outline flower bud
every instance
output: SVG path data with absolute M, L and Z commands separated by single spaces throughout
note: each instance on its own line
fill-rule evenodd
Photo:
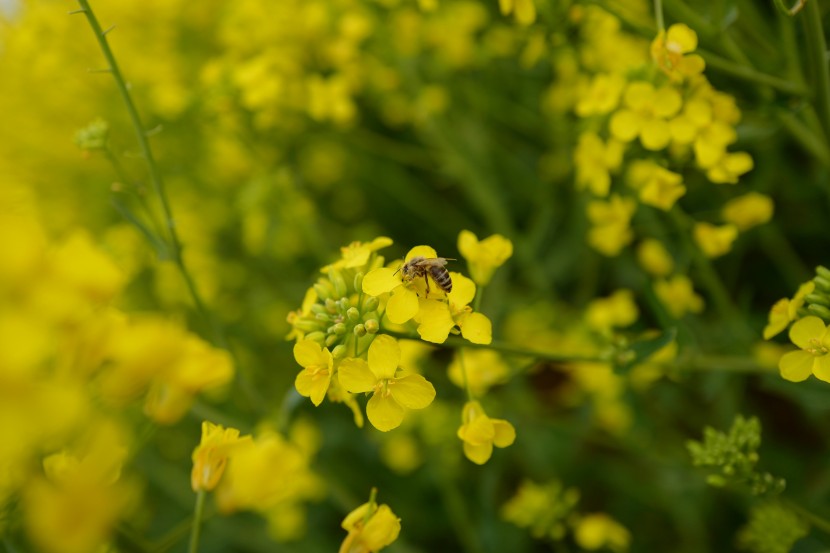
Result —
M 804 299 L 809 304 L 817 304 L 822 305 L 826 307 L 830 307 L 830 298 L 826 294 L 816 293 L 812 293 L 806 295 Z
M 320 322 L 315 319 L 304 318 L 297 320 L 293 323 L 293 327 L 303 332 L 312 332 L 320 330 L 321 327 Z
M 331 326 L 330 329 L 334 334 L 339 335 L 337 336 L 342 335 L 346 333 L 347 329 L 345 324 L 341 322 Z
M 354 307 L 350 307 L 346 312 L 347 317 L 349 321 L 354 322 L 358 321 L 360 317 L 360 313 L 358 309 Z
M 336 297 L 342 297 L 348 295 L 348 289 L 344 278 L 342 274 L 339 270 L 331 268 L 328 273 L 329 279 L 333 285 Z
M 326 313 L 317 313 L 314 317 L 318 320 L 327 322 L 331 320 L 331 317 Z
M 323 300 L 334 296 L 334 289 L 330 282 L 325 280 L 320 280 L 312 285 L 318 297 Z
M 338 304 L 336 301 L 328 297 L 325 301 L 325 308 L 329 313 L 333 314 L 337 312 Z
M 357 291 L 361 291 L 362 289 L 362 280 L 363 282 L 364 273 L 362 272 L 358 272 L 355 276 L 353 282 L 354 289 Z
M 326 314 L 326 308 L 323 304 L 316 303 L 311 306 L 311 311 L 315 314 Z
M 361 310 L 365 313 L 376 311 L 379 305 L 379 300 L 377 297 L 367 296 L 364 300 Z
M 340 340 L 340 336 L 333 334 L 329 334 L 325 339 L 325 346 L 327 347 L 331 347 L 335 344 Z
M 325 343 L 326 336 L 324 332 L 320 331 L 316 331 L 308 334 L 303 338 L 307 340 L 312 340 L 322 345 Z
M 370 319 L 364 323 L 366 331 L 370 334 L 376 334 L 379 330 L 379 324 L 377 319 Z
M 825 267 L 820 265 L 816 267 L 816 273 L 818 276 L 830 281 L 830 270 Z
M 816 304 L 810 304 L 807 308 L 809 312 L 818 316 L 826 322 L 830 321 L 830 309 L 824 306 Z
M 364 337 L 367 333 L 367 331 L 364 324 L 358 324 L 354 327 L 353 331 L 356 337 Z
M 814 284 L 815 282 L 816 289 L 820 290 L 824 292 L 830 292 L 830 278 L 826 278 L 822 276 L 818 276 L 813 279 Z
M 344 312 L 348 310 L 350 306 L 350 303 L 348 298 L 346 297 L 342 297 L 338 300 L 337 304 L 339 312 Z
M 347 352 L 347 348 L 344 344 L 340 344 L 335 346 L 332 351 L 332 355 L 334 359 L 340 359 L 346 356 Z

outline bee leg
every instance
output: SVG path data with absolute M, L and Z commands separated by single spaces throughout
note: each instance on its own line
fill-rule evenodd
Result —
M 426 296 L 428 299 L 430 289 L 429 286 L 429 278 L 427 274 L 424 274 L 425 281 L 426 287 Z

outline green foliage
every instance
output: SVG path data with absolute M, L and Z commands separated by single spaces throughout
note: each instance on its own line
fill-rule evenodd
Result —
M 757 504 L 751 509 L 749 522 L 740 531 L 737 536 L 737 541 L 740 548 L 755 553 L 789 553 L 796 541 L 807 535 L 809 531 L 809 525 L 790 508 L 776 499 Z

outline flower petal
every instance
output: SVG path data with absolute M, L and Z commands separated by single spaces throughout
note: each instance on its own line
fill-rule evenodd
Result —
M 331 370 L 325 370 L 321 371 L 305 369 L 299 373 L 295 379 L 295 387 L 300 395 L 310 398 L 312 402 L 315 406 L 319 406 L 322 402 L 328 389 L 331 378 Z
M 419 304 L 418 319 L 419 323 L 418 332 L 423 340 L 434 343 L 443 343 L 447 338 L 451 329 L 455 326 L 455 322 L 452 317 L 449 307 L 446 303 L 436 300 L 430 300 L 422 299 Z
M 398 273 L 397 276 L 392 268 L 381 267 L 368 272 L 364 277 L 362 283 L 362 288 L 363 292 L 372 296 L 378 296 L 384 293 L 389 292 L 401 285 L 401 279 Z
M 497 447 L 504 448 L 512 445 L 515 440 L 516 436 L 515 428 L 508 421 L 499 419 L 491 419 L 492 422 L 495 429 L 495 436 L 493 442 Z
M 304 367 L 317 366 L 326 366 L 330 357 L 330 353 L 326 356 L 321 345 L 312 340 L 303 340 L 295 343 L 293 350 L 294 357 L 298 364 Z
M 492 343 L 492 323 L 485 315 L 475 312 L 466 317 L 464 321 L 461 329 L 463 337 L 473 343 L 486 345 Z
M 369 401 L 366 408 L 367 416 L 372 425 L 379 430 L 385 432 L 396 428 L 401 424 L 404 414 L 404 408 L 400 405 L 390 396 L 385 396 L 379 393 L 375 393 Z
M 473 299 L 476 292 L 476 288 L 475 284 L 472 280 L 461 274 L 456 272 L 450 272 L 453 284 L 453 289 L 447 296 L 449 300 L 456 310 L 469 304 Z
M 402 324 L 412 319 L 418 312 L 419 305 L 417 293 L 402 286 L 397 288 L 388 301 L 386 309 L 386 314 L 390 321 L 395 324 Z
M 338 380 L 343 388 L 352 393 L 362 393 L 371 391 L 377 382 L 377 379 L 370 369 L 366 361 L 362 359 L 351 358 L 347 358 L 340 363 L 338 370 Z
M 812 373 L 819 379 L 826 382 L 830 382 L 830 355 L 823 355 L 823 356 L 814 358 L 814 361 L 812 367 Z
M 463 445 L 464 455 L 471 461 L 479 465 L 483 465 L 488 461 L 492 454 L 493 446 L 492 442 L 488 442 L 478 445 L 474 445 L 465 441 Z
M 818 317 L 814 316 L 807 316 L 795 322 L 790 329 L 789 335 L 792 342 L 802 349 L 810 348 L 810 339 L 820 339 L 825 332 L 826 327 L 822 320 Z
M 803 351 L 793 351 L 783 355 L 779 361 L 779 367 L 782 378 L 794 382 L 798 382 L 806 380 L 813 373 L 813 361 L 814 357 L 808 353 Z
M 462 230 L 459 234 L 457 242 L 457 246 L 458 250 L 463 257 L 468 260 L 476 256 L 479 241 L 476 235 L 470 231 L 466 230 Z
M 425 258 L 434 258 L 438 257 L 435 249 L 429 246 L 421 245 L 413 247 L 406 255 L 405 259 L 406 263 L 414 257 L 421 256 Z
M 384 334 L 379 334 L 375 338 L 369 348 L 368 353 L 368 364 L 369 368 L 376 377 L 376 380 L 393 379 L 400 362 L 401 351 L 396 339 Z
M 495 428 L 491 420 L 485 414 L 477 417 L 468 423 L 461 426 L 457 433 L 458 437 L 465 442 L 475 445 L 480 445 L 486 443 L 492 443 L 495 436 Z
M 405 377 L 397 379 L 390 383 L 389 387 L 390 393 L 395 400 L 403 406 L 410 409 L 421 409 L 430 405 L 435 397 L 436 392 L 432 384 L 422 376 L 417 374 L 412 374 Z

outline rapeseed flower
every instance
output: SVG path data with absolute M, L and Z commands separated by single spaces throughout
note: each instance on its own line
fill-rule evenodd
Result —
M 656 281 L 654 285 L 654 290 L 656 295 L 674 318 L 679 319 L 683 317 L 686 313 L 698 313 L 702 312 L 704 305 L 703 299 L 694 291 L 691 280 L 684 275 L 675 275 L 671 278 Z
M 305 339 L 295 343 L 293 350 L 295 359 L 304 369 L 295 377 L 295 387 L 300 395 L 310 398 L 314 406 L 320 406 L 328 390 L 334 370 L 333 357 L 330 351 L 314 341 Z
M 373 392 L 366 407 L 367 417 L 374 427 L 384 432 L 397 428 L 403 420 L 405 409 L 423 409 L 431 404 L 435 396 L 435 388 L 420 374 L 409 374 L 399 371 L 401 352 L 396 340 L 388 335 L 377 335 L 368 350 L 368 361 L 358 358 L 346 358 L 340 364 L 338 371 L 339 382 L 350 393 L 362 393 Z
M 488 349 L 476 349 L 462 348 L 453 358 L 448 368 L 448 376 L 453 383 L 461 389 L 465 384 L 464 370 L 466 374 L 466 384 L 474 396 L 480 396 L 484 394 L 492 387 L 506 382 L 510 375 L 510 368 L 499 353 Z
M 476 287 L 473 281 L 459 273 L 450 272 L 454 288 L 448 293 L 446 302 L 432 299 L 420 299 L 420 308 L 415 320 L 419 323 L 418 332 L 423 340 L 434 343 L 443 343 L 447 338 L 454 327 L 459 326 L 463 337 L 473 343 L 482 344 L 489 344 L 492 340 L 492 324 L 486 316 L 473 310 L 468 304 L 473 300 L 476 292 Z
M 587 515 L 581 516 L 575 524 L 574 533 L 574 539 L 581 549 L 591 551 L 607 548 L 616 553 L 621 553 L 628 550 L 631 538 L 630 532 L 622 525 L 604 513 L 594 513 Z
M 467 230 L 462 230 L 459 234 L 457 242 L 458 251 L 467 261 L 470 275 L 474 282 L 480 286 L 484 286 L 488 284 L 495 270 L 506 262 L 513 255 L 513 245 L 510 240 L 499 234 L 495 234 L 479 241 L 475 234 Z
M 674 261 L 671 255 L 665 247 L 659 240 L 653 239 L 646 239 L 641 242 L 637 248 L 637 259 L 641 267 L 650 274 L 657 277 L 665 277 L 672 273 L 674 269 Z
M 362 291 L 375 298 L 387 293 L 391 294 L 386 304 L 386 315 L 393 324 L 403 324 L 415 317 L 419 308 L 419 297 L 426 297 L 425 283 L 420 277 L 412 280 L 406 279 L 402 272 L 388 267 L 381 267 L 369 271 L 362 280 Z M 427 258 L 437 258 L 436 250 L 428 246 L 416 246 L 409 251 L 405 257 L 404 265 L 414 257 L 421 256 Z M 444 294 L 440 290 L 436 291 L 434 285 L 430 291 L 435 294 Z
M 465 405 L 462 412 L 462 425 L 458 430 L 457 435 L 463 442 L 464 455 L 475 464 L 484 465 L 491 457 L 494 445 L 500 448 L 508 447 L 515 441 L 516 435 L 514 427 L 506 420 L 489 418 L 478 401 L 468 401 Z
M 807 316 L 795 322 L 790 329 L 789 335 L 790 339 L 800 350 L 787 353 L 782 356 L 779 362 L 779 367 L 782 377 L 793 382 L 799 382 L 807 379 L 811 374 L 826 382 L 830 382 L 830 332 L 825 324 L 818 316 Z
M 340 526 L 349 533 L 340 546 L 339 553 L 374 553 L 388 546 L 397 539 L 401 528 L 400 519 L 394 514 L 389 506 L 385 504 L 377 505 L 374 501 L 370 501 L 353 510 L 346 516 Z
M 738 236 L 738 229 L 733 225 L 729 224 L 718 226 L 703 222 L 699 222 L 694 225 L 693 232 L 693 236 L 696 243 L 703 253 L 708 257 L 713 258 L 722 256 L 729 252 L 732 248 L 732 244 Z
M 811 280 L 800 285 L 799 288 L 793 298 L 782 298 L 773 305 L 768 316 L 768 322 L 763 331 L 763 336 L 766 341 L 783 331 L 789 324 L 797 318 L 799 309 L 804 305 L 807 295 L 811 293 L 815 290 L 815 283 Z
M 630 222 L 638 205 L 633 199 L 613 194 L 608 201 L 593 201 L 588 204 L 587 209 L 588 218 L 593 225 L 588 234 L 588 242 L 595 249 L 604 255 L 611 257 L 618 255 L 621 250 L 633 240 L 633 234 L 630 227 Z
M 721 211 L 722 216 L 725 221 L 734 225 L 742 232 L 759 225 L 769 222 L 773 216 L 774 206 L 773 200 L 768 196 L 755 192 L 749 192 L 749 193 L 733 198 L 724 205 Z
M 674 81 L 681 81 L 686 78 L 701 74 L 705 67 L 705 62 L 700 56 L 692 53 L 697 48 L 698 40 L 696 33 L 685 24 L 679 23 L 671 26 L 665 31 L 660 31 L 652 42 L 650 51 L 653 60 L 661 70 L 665 73 Z
M 193 491 L 212 491 L 218 485 L 227 466 L 229 458 L 236 450 L 245 445 L 251 440 L 250 436 L 240 436 L 240 431 L 233 428 L 226 428 L 204 420 L 202 424 L 202 434 L 200 443 L 194 450 L 192 455 L 193 465 L 191 476 L 191 483 Z

